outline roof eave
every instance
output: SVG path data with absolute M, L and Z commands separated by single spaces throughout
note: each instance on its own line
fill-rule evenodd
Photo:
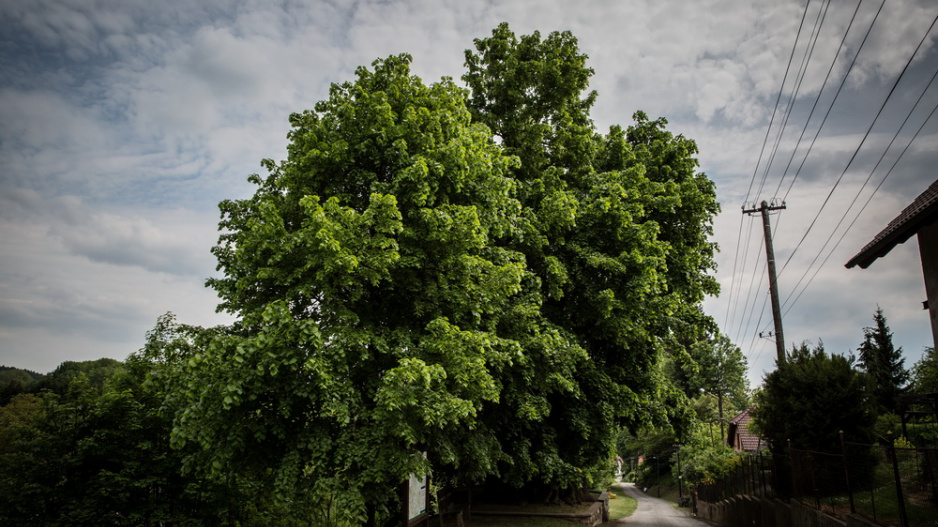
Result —
M 938 218 L 938 201 L 916 214 L 913 218 L 879 240 L 879 235 L 844 265 L 848 269 L 858 266 L 863 269 L 867 268 L 877 259 L 886 255 L 897 245 L 905 242 L 914 235 L 920 228 L 933 224 Z

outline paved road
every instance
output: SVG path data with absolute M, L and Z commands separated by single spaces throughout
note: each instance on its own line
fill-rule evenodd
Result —
M 664 500 L 649 496 L 637 488 L 631 483 L 621 483 L 622 487 L 625 493 L 638 500 L 638 506 L 635 512 L 629 517 L 619 520 L 618 524 L 630 527 L 710 527 L 707 523 L 692 517 L 677 509 L 670 503 Z

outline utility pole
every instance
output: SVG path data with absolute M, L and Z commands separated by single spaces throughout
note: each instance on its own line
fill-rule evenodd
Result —
M 769 215 L 770 211 L 782 210 L 786 208 L 785 203 L 777 204 L 773 199 L 773 204 L 762 201 L 759 208 L 743 206 L 743 213 L 750 215 L 760 211 L 763 221 L 767 264 L 771 299 L 775 330 L 778 364 L 785 362 L 785 342 L 783 333 L 776 273 L 775 259 Z

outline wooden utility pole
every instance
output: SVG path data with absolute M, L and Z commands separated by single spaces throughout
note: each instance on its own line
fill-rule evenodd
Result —
M 759 208 L 753 206 L 749 208 L 743 207 L 743 213 L 752 215 L 756 212 L 761 212 L 763 222 L 770 292 L 775 330 L 775 335 L 778 361 L 779 365 L 785 361 L 785 343 L 783 331 L 777 282 L 775 259 L 769 215 L 770 211 L 782 210 L 786 208 L 785 203 L 778 204 L 774 203 L 771 205 L 763 200 Z

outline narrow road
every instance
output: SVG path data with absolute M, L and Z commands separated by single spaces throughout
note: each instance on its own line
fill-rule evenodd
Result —
M 618 521 L 618 525 L 622 525 L 630 527 L 709 527 L 708 523 L 694 518 L 675 508 L 670 502 L 649 496 L 635 487 L 633 483 L 621 483 L 623 491 L 630 496 L 638 500 L 638 507 L 632 515 Z

